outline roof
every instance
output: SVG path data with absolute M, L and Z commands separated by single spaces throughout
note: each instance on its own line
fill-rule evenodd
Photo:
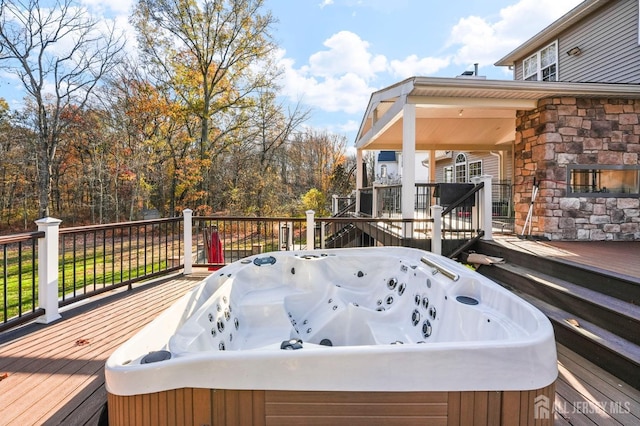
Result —
M 540 99 L 556 96 L 640 99 L 640 85 L 630 84 L 547 82 L 512 80 L 485 80 L 427 77 L 411 77 L 372 94 L 357 135 L 355 143 L 358 149 L 402 151 L 403 117 L 406 105 L 415 105 L 415 137 L 417 150 L 491 150 L 508 149 L 515 138 L 515 120 L 517 111 L 535 109 Z
M 602 7 L 609 3 L 609 0 L 585 0 L 560 18 L 548 26 L 494 64 L 496 66 L 510 66 L 514 65 L 516 61 L 523 58 L 533 51 L 544 46 L 559 36 L 559 34 Z
M 395 162 L 396 160 L 396 152 L 394 151 L 380 151 L 378 155 L 378 162 Z

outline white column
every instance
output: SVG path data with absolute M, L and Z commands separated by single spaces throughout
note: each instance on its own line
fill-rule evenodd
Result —
M 337 194 L 333 194 L 332 197 L 332 214 L 335 215 L 339 212 L 339 205 L 338 196 Z
M 403 108 L 403 130 L 402 153 L 403 162 L 402 167 L 402 202 L 401 207 L 403 219 L 414 219 L 415 215 L 415 173 L 416 135 L 415 130 L 416 110 L 414 104 L 405 104 Z M 411 238 L 413 235 L 412 223 L 406 223 L 405 228 L 403 233 L 405 238 Z
M 477 177 L 472 178 L 472 183 L 477 184 L 483 181 L 484 185 L 479 197 L 480 221 L 480 227 L 484 232 L 483 240 L 493 240 L 492 233 L 492 176 L 486 175 L 482 175 Z
M 363 155 L 362 150 L 358 149 L 356 152 L 356 197 L 355 214 L 358 216 L 361 210 L 360 207 L 361 193 L 363 182 L 364 177 L 362 176 L 363 170 Z
M 431 248 L 431 252 L 440 255 L 442 254 L 442 215 L 443 207 L 439 205 L 432 205 L 431 208 L 431 215 L 434 219 L 432 233 Z
M 34 221 L 38 226 L 38 230 L 45 233 L 45 237 L 38 240 L 38 278 L 39 276 L 38 299 L 39 307 L 45 309 L 45 314 L 37 318 L 38 323 L 47 324 L 60 318 L 58 302 L 58 277 L 59 263 L 58 259 L 59 249 L 59 226 L 62 221 L 58 219 L 48 217 Z
M 305 212 L 307 221 L 306 220 L 307 230 L 306 234 L 307 236 L 307 250 L 314 250 L 314 239 L 315 241 L 314 230 L 315 226 L 314 219 L 315 212 L 313 210 L 309 210 Z
M 184 209 L 183 212 L 184 223 L 183 225 L 184 259 L 184 269 L 183 273 L 186 275 L 192 274 L 192 266 L 193 262 L 192 255 L 192 209 Z

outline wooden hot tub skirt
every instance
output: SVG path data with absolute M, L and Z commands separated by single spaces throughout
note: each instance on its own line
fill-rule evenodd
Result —
M 172 425 L 176 424 L 193 425 L 291 425 L 295 424 L 316 425 L 470 425 L 553 425 L 553 410 L 556 386 L 552 384 L 542 389 L 525 391 L 402 392 L 353 392 L 234 390 L 219 390 L 186 388 L 141 395 L 127 396 L 108 395 L 109 424 L 113 426 L 136 425 Z

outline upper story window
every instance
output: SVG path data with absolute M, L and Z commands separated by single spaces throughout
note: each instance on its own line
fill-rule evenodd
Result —
M 554 42 L 527 58 L 523 62 L 523 76 L 524 80 L 539 81 L 557 81 L 557 42 Z

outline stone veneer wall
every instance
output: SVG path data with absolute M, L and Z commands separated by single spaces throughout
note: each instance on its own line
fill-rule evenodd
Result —
M 562 97 L 539 100 L 537 109 L 518 112 L 516 121 L 514 198 L 515 206 L 516 230 L 520 235 L 530 206 L 533 180 L 535 176 L 539 184 L 539 192 L 534 204 L 531 234 L 553 240 L 640 240 L 640 198 L 583 197 L 567 196 L 567 164 L 596 165 L 612 164 L 640 165 L 640 100 L 612 99 L 594 99 Z

